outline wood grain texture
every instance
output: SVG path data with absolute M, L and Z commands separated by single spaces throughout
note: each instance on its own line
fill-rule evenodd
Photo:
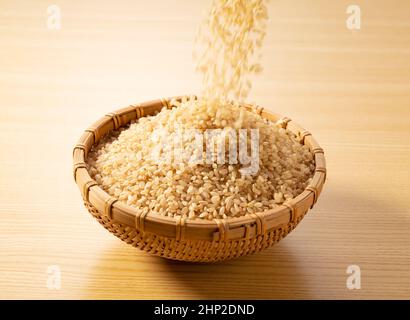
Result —
M 191 52 L 195 30 L 209 1 L 147 1 L 83 2 L 55 1 L 62 9 L 62 29 L 58 31 L 46 29 L 47 9 L 51 2 L 0 1 L 0 298 L 31 298 L 50 299 L 81 298 L 124 299 L 181 298 L 300 298 L 315 299 L 410 298 L 410 3 L 406 1 L 354 1 L 362 8 L 362 30 L 353 32 L 345 27 L 347 1 L 270 1 L 269 33 L 263 57 L 264 73 L 255 79 L 251 100 L 271 110 L 290 117 L 312 132 L 326 152 L 328 180 L 317 206 L 287 238 L 272 248 L 261 253 L 217 265 L 194 265 L 168 261 L 150 256 L 124 244 L 99 226 L 87 213 L 72 178 L 71 150 L 83 130 L 102 115 L 129 104 L 167 96 L 198 92 L 199 80 L 194 74 Z M 346 289 L 346 267 L 353 264 L 360 265 L 362 273 L 362 290 Z M 62 290 L 48 290 L 46 268 L 50 265 L 59 265 L 62 273 Z

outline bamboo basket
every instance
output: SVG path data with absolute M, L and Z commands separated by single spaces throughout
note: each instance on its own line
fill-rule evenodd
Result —
M 101 224 L 112 233 L 125 242 L 157 256 L 176 260 L 196 262 L 215 262 L 235 258 L 257 252 L 267 248 L 279 241 L 292 231 L 304 217 L 308 210 L 314 206 L 322 190 L 323 185 L 326 179 L 326 166 L 323 150 L 315 140 L 312 135 L 290 119 L 267 111 L 260 107 L 246 106 L 248 110 L 252 111 L 271 121 L 279 121 L 282 127 L 286 128 L 296 134 L 302 144 L 306 144 L 314 155 L 316 168 L 311 182 L 305 190 L 295 198 L 274 209 L 248 216 L 225 219 L 216 219 L 212 221 L 178 219 L 162 216 L 151 211 L 144 215 L 136 209 L 130 207 L 103 191 L 89 175 L 85 161 L 92 146 L 98 143 L 102 137 L 114 130 L 126 125 L 133 120 L 159 112 L 164 107 L 173 108 L 171 98 L 156 100 L 126 107 L 104 116 L 84 132 L 73 151 L 74 166 L 73 171 L 75 181 L 79 188 L 86 207 L 91 214 Z

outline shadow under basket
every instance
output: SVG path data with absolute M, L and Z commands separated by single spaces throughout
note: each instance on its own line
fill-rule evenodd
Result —
M 247 109 L 273 122 L 279 121 L 280 125 L 295 134 L 301 143 L 307 145 L 314 155 L 315 161 L 315 171 L 311 182 L 301 194 L 274 209 L 242 217 L 208 220 L 188 220 L 180 217 L 176 218 L 167 217 L 151 212 L 145 214 L 119 201 L 107 193 L 90 177 L 85 161 L 92 146 L 98 143 L 104 136 L 136 119 L 155 114 L 163 108 L 174 108 L 170 99 L 161 99 L 130 106 L 104 116 L 84 132 L 73 151 L 74 167 L 74 178 L 81 192 L 86 208 L 105 228 L 125 242 L 157 256 L 177 260 L 195 262 L 215 262 L 235 258 L 257 252 L 270 247 L 291 232 L 303 218 L 310 208 L 314 206 L 320 194 L 326 178 L 326 166 L 323 150 L 314 139 L 312 135 L 290 119 L 267 111 L 260 107 L 245 105 Z

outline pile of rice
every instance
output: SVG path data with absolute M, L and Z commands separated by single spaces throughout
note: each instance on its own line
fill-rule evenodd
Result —
M 146 212 L 152 212 L 171 217 L 179 216 L 192 219 L 209 219 L 235 217 L 274 208 L 301 193 L 310 181 L 315 167 L 312 153 L 296 139 L 294 135 L 280 126 L 263 119 L 255 113 L 248 111 L 243 107 L 230 103 L 219 105 L 211 104 L 205 99 L 195 101 L 191 99 L 181 103 L 179 107 L 170 110 L 165 108 L 155 116 L 141 118 L 122 131 L 102 141 L 91 153 L 88 160 L 90 174 L 106 192 L 133 207 Z M 185 129 L 196 128 L 202 132 L 210 128 L 259 128 L 259 170 L 256 175 L 240 175 L 241 164 L 193 164 L 189 161 L 158 162 L 151 156 L 158 144 L 151 139 L 157 129 L 165 129 L 171 136 L 176 127 Z
M 255 61 L 255 55 L 265 36 L 267 13 L 265 0 L 214 0 L 211 10 L 199 33 L 198 40 L 201 47 L 197 54 L 197 69 L 203 74 L 203 92 L 200 100 L 186 99 L 179 103 L 174 102 L 178 107 L 170 110 L 165 108 L 155 116 L 144 117 L 130 124 L 128 128 L 123 129 L 104 139 L 92 151 L 87 159 L 90 174 L 104 190 L 121 201 L 145 213 L 151 212 L 170 217 L 180 216 L 190 219 L 217 219 L 241 216 L 274 208 L 301 193 L 312 178 L 315 166 L 313 156 L 307 147 L 302 145 L 292 133 L 252 112 L 247 111 L 241 104 L 227 101 L 242 101 L 247 98 L 251 86 L 249 75 L 260 72 L 262 67 Z M 179 130 L 197 129 L 201 132 L 217 128 L 248 129 L 259 129 L 259 170 L 254 175 L 241 175 L 242 164 L 194 163 L 185 159 L 178 161 L 157 161 L 151 157 L 158 148 L 158 142 L 153 138 L 158 130 L 164 130 L 170 138 Z M 191 141 L 184 141 L 180 146 L 182 150 L 189 149 Z M 161 150 L 160 156 L 166 158 L 172 150 Z

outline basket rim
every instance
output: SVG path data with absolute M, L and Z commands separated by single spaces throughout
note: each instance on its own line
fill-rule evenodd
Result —
M 86 162 L 87 155 L 93 145 L 97 144 L 104 135 L 127 124 L 131 121 L 146 116 L 152 115 L 163 108 L 174 108 L 171 104 L 172 98 L 181 101 L 184 96 L 178 96 L 150 101 L 120 109 L 101 118 L 84 132 L 73 151 L 74 178 L 84 199 L 94 206 L 98 211 L 116 222 L 125 224 L 138 230 L 150 232 L 179 240 L 206 240 L 211 241 L 249 238 L 264 234 L 269 230 L 275 229 L 295 221 L 313 207 L 319 196 L 326 178 L 326 164 L 323 150 L 310 133 L 304 129 L 292 120 L 288 118 L 254 105 L 243 104 L 247 109 L 260 115 L 264 118 L 275 122 L 279 122 L 282 127 L 294 133 L 302 144 L 306 144 L 314 155 L 315 163 L 315 171 L 310 183 L 299 195 L 276 208 L 249 215 L 224 219 L 203 220 L 199 219 L 192 220 L 179 217 L 173 218 L 149 211 L 145 216 L 135 208 L 131 207 L 108 194 L 91 177 L 88 172 Z

